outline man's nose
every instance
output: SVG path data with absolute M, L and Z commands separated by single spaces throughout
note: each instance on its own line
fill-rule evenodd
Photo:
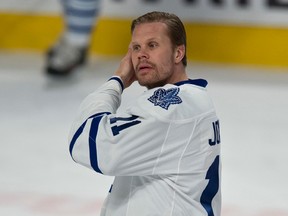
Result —
M 146 48 L 141 48 L 141 49 L 138 53 L 138 59 L 143 59 L 144 58 L 148 59 L 149 58 L 149 54 Z

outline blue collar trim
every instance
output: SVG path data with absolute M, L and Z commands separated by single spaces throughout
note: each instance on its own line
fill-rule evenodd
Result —
M 205 88 L 207 86 L 208 82 L 206 80 L 202 79 L 189 79 L 187 80 L 181 81 L 174 84 L 174 85 L 178 86 L 186 84 L 190 84 L 199 86 Z

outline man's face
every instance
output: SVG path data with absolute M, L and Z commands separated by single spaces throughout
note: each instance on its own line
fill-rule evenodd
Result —
M 166 24 L 159 22 L 155 22 L 151 23 L 146 23 L 136 26 L 132 34 L 131 46 L 132 48 L 132 61 L 133 65 L 136 75 L 138 81 L 140 85 L 145 86 L 149 89 L 160 86 L 164 85 L 170 81 L 174 71 L 174 50 L 172 46 L 170 38 L 168 37 L 167 28 Z

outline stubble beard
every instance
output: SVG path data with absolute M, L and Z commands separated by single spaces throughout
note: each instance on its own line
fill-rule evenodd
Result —
M 163 68 L 158 69 L 160 68 L 155 64 L 149 61 L 145 62 L 147 63 L 152 67 L 151 71 L 144 75 L 143 76 L 139 75 L 138 70 L 139 72 L 139 67 L 140 61 L 137 65 L 135 69 L 138 82 L 140 85 L 145 87 L 148 89 L 150 89 L 163 86 L 168 83 L 170 78 L 173 73 L 173 69 L 171 65 L 169 65 L 169 68 Z M 161 72 L 161 69 L 164 70 L 165 70 L 165 72 Z M 171 62 L 173 60 L 171 56 Z
M 153 67 L 153 71 L 154 70 L 152 73 L 154 74 L 149 74 L 142 78 L 137 76 L 138 82 L 140 85 L 146 87 L 148 89 L 152 89 L 154 88 L 163 86 L 168 83 L 168 81 L 170 78 L 170 76 L 166 77 L 163 78 L 159 77 L 159 73 L 157 67 Z M 166 72 L 165 74 L 171 74 L 170 72 Z M 148 76 L 150 77 L 147 77 Z

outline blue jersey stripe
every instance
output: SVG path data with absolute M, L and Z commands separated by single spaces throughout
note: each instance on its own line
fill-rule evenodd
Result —
M 71 7 L 66 9 L 66 15 L 71 16 L 85 18 L 83 17 L 87 17 L 90 18 L 88 17 L 94 18 L 95 14 L 99 13 L 98 12 L 98 9 L 79 9 L 71 8 Z
M 96 138 L 98 133 L 99 125 L 100 122 L 103 116 L 98 116 L 94 118 L 93 119 L 91 125 L 90 131 L 89 134 L 89 145 L 90 159 L 90 163 L 93 169 L 97 172 L 103 174 L 98 165 L 97 155 Z
M 214 212 L 212 206 L 212 201 L 219 189 L 219 183 L 220 185 L 219 178 L 219 169 L 220 157 L 218 154 L 215 159 L 211 166 L 209 168 L 206 175 L 206 179 L 210 180 L 209 181 L 206 187 L 201 196 L 200 201 L 202 205 L 205 209 L 208 215 L 209 216 L 214 216 Z
M 114 77 L 116 76 L 112 77 L 107 81 L 114 80 L 118 81 L 121 86 L 122 90 L 122 93 L 124 89 L 124 85 L 122 81 L 119 77 Z
M 174 84 L 175 85 L 180 86 L 186 84 L 190 84 L 199 86 L 205 88 L 208 84 L 208 82 L 204 79 L 190 79 L 182 81 L 181 81 Z
M 75 144 L 77 140 L 82 133 L 88 120 L 88 119 L 100 117 L 101 117 L 102 119 L 103 115 L 107 114 L 108 115 L 112 113 L 108 112 L 101 112 L 103 113 L 98 113 L 91 116 L 81 125 L 75 133 L 70 143 L 69 150 L 71 156 L 74 161 L 75 161 L 72 155 L 72 152 Z M 92 128 L 91 126 L 90 133 Z M 98 132 L 98 128 L 97 126 L 97 130 Z M 91 155 L 91 150 L 90 153 Z
M 68 24 L 68 27 L 71 32 L 74 32 L 82 34 L 89 33 L 91 32 L 92 28 L 92 26 L 88 25 L 90 26 L 80 26 L 72 24 Z
M 72 155 L 72 151 L 76 142 L 78 138 L 82 133 L 87 122 L 87 119 L 78 129 L 75 133 L 70 143 L 69 150 L 71 156 L 74 161 L 75 161 Z

